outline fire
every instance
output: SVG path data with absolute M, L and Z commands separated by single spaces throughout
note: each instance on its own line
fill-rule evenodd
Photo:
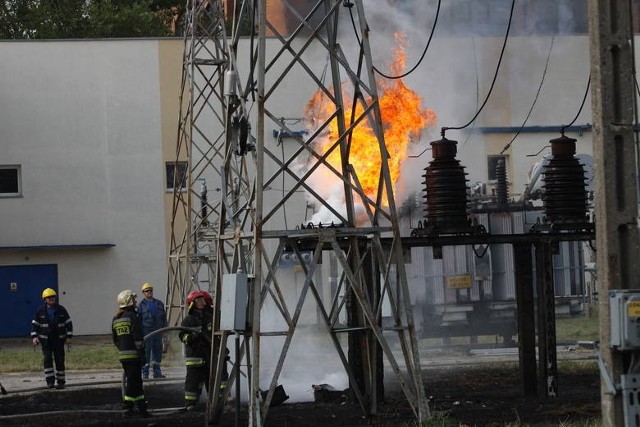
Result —
M 403 79 L 385 79 L 379 78 L 377 82 L 385 142 L 390 156 L 388 161 L 392 183 L 394 188 L 401 174 L 402 163 L 408 156 L 409 144 L 420 136 L 421 131 L 425 128 L 435 126 L 437 119 L 434 110 L 421 107 L 422 99 L 418 94 L 406 86 Z M 353 166 L 363 190 L 368 197 L 375 199 L 378 189 L 381 170 L 381 158 L 378 143 L 368 121 L 364 119 L 353 129 L 349 161 Z M 312 123 L 325 122 L 335 108 L 323 92 L 317 91 L 308 102 L 305 115 Z M 399 75 L 404 72 L 406 55 L 404 47 L 405 41 L 404 36 L 396 35 L 399 45 L 395 49 L 390 70 L 390 75 Z M 339 135 L 337 122 L 334 118 L 330 123 L 326 136 L 319 149 L 323 154 L 334 144 Z M 341 156 L 337 147 L 326 159 L 336 170 L 341 170 Z M 346 126 L 351 123 L 351 106 L 353 101 L 343 89 Z M 361 104 L 356 105 L 355 118 L 363 114 Z

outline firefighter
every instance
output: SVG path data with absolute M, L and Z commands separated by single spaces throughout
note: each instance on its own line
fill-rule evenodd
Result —
M 49 388 L 65 389 L 65 343 L 70 343 L 73 335 L 73 327 L 71 319 L 66 309 L 61 305 L 56 302 L 57 292 L 51 288 L 47 288 L 42 293 L 42 297 L 44 304 L 36 310 L 32 323 L 31 335 L 34 346 L 41 344 L 44 362 L 44 374 L 48 389 Z M 54 360 L 55 362 L 55 373 L 54 370 Z M 57 380 L 57 386 L 54 384 Z
M 167 326 L 165 308 L 163 302 L 155 298 L 153 292 L 153 285 L 149 283 L 144 283 L 141 288 L 144 298 L 138 303 L 138 312 L 141 319 L 144 336 L 163 327 Z M 142 373 L 143 379 L 149 378 L 149 369 L 151 364 L 154 378 L 165 378 L 161 370 L 161 364 L 163 352 L 163 338 L 162 334 L 158 334 L 146 339 L 145 344 L 146 358 L 147 362 L 142 368 Z
M 209 293 L 202 291 L 193 291 L 186 297 L 186 305 L 188 309 L 188 313 L 183 320 L 182 326 L 193 328 L 199 328 L 199 332 L 181 331 L 179 337 L 186 347 L 185 358 L 186 367 L 185 392 L 185 406 L 188 411 L 196 405 L 204 385 L 208 393 L 210 388 L 209 379 L 211 356 L 211 339 L 213 324 L 213 301 Z M 227 368 L 225 363 L 222 377 L 221 392 L 223 392 L 228 378 Z
M 123 407 L 125 418 L 133 415 L 134 404 L 141 416 L 146 417 L 150 415 L 147 409 L 147 404 L 144 397 L 141 369 L 145 362 L 145 353 L 141 323 L 136 310 L 136 294 L 130 290 L 124 290 L 117 295 L 118 310 L 112 321 L 112 338 L 119 352 L 119 358 L 123 368 L 126 382 L 123 399 Z

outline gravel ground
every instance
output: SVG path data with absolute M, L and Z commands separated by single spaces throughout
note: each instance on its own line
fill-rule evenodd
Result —
M 430 413 L 446 421 L 438 425 L 449 426 L 560 425 L 586 425 L 600 419 L 600 401 L 599 376 L 593 351 L 575 347 L 559 348 L 559 358 L 585 361 L 586 367 L 560 373 L 558 381 L 559 397 L 554 399 L 535 399 L 523 397 L 516 349 L 492 349 L 452 352 L 428 351 L 422 352 L 423 382 L 429 401 Z M 4 374 L 0 379 L 8 394 L 0 397 L 0 426 L 40 426 L 44 423 L 48 426 L 175 426 L 179 424 L 204 424 L 206 398 L 202 398 L 196 410 L 187 413 L 179 411 L 183 403 L 184 368 L 165 368 L 166 379 L 145 381 L 145 394 L 153 414 L 151 418 L 123 418 L 120 408 L 121 370 L 97 371 L 67 371 L 68 387 L 64 390 L 46 390 L 41 373 Z M 330 427 L 351 426 L 410 427 L 416 425 L 412 411 L 391 375 L 387 375 L 385 382 L 385 401 L 381 404 L 375 417 L 366 418 L 361 408 L 343 398 L 320 402 L 285 403 L 270 409 L 265 425 L 277 427 Z M 236 419 L 236 406 L 229 402 L 218 425 L 226 427 L 247 425 L 247 407 L 241 406 Z

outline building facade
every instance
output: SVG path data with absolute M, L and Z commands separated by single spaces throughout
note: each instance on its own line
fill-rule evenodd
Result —
M 0 41 L 0 166 L 0 312 L 3 318 L 0 336 L 25 336 L 43 288 L 54 287 L 70 312 L 78 335 L 108 333 L 118 291 L 128 288 L 138 291 L 144 281 L 156 284 L 158 297 L 165 294 L 167 283 L 167 259 L 172 213 L 172 174 L 178 125 L 183 46 L 182 39 L 140 39 L 128 40 Z M 510 193 L 517 198 L 528 184 L 530 168 L 548 152 L 549 140 L 559 136 L 560 127 L 574 118 L 584 95 L 589 74 L 588 35 L 542 36 L 516 36 L 510 39 L 490 101 L 475 123 L 463 131 L 446 133 L 448 138 L 459 141 L 458 152 L 470 183 L 491 183 L 493 156 L 506 155 Z M 471 118 L 484 98 L 495 73 L 502 37 L 436 37 L 427 57 L 432 59 L 406 78 L 404 83 L 421 96 L 423 105 L 437 112 L 438 124 L 417 138 L 404 164 L 403 182 L 398 186 L 398 203 L 424 190 L 421 175 L 431 159 L 428 142 L 439 139 L 440 126 L 457 126 Z M 300 118 L 315 88 L 297 86 L 292 77 L 289 92 L 282 100 L 282 117 Z M 578 154 L 591 155 L 590 111 L 589 98 L 568 136 L 576 138 Z M 288 223 L 305 223 L 310 206 L 291 211 Z M 408 67 L 419 57 L 423 43 L 407 46 Z M 288 141 L 267 125 L 266 133 L 286 150 Z M 388 52 L 381 38 L 375 53 L 382 65 Z M 317 58 L 318 76 L 326 63 L 325 58 Z M 216 185 L 208 182 L 210 197 L 215 197 Z M 239 58 L 239 67 L 247 66 L 248 58 Z M 274 189 L 274 203 L 283 189 Z M 419 219 L 420 211 L 408 223 Z

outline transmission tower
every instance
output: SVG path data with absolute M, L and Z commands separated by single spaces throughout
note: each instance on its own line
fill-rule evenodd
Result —
M 180 324 L 185 296 L 193 289 L 209 290 L 214 297 L 215 313 L 212 364 L 212 390 L 218 390 L 227 338 L 233 334 L 247 367 L 248 415 L 250 426 L 263 425 L 306 301 L 315 302 L 320 325 L 326 330 L 349 380 L 350 388 L 366 415 L 374 415 L 382 392 L 381 375 L 386 360 L 419 421 L 429 417 L 421 379 L 421 370 L 388 162 L 365 16 L 362 1 L 318 0 L 302 11 L 292 2 L 281 2 L 287 13 L 297 17 L 299 24 L 284 35 L 268 17 L 266 0 L 235 2 L 237 8 L 225 17 L 221 2 L 189 0 L 185 29 L 181 105 L 174 180 L 174 195 L 167 300 L 171 325 Z M 297 131 L 283 115 L 282 97 L 276 102 L 279 92 L 290 86 L 295 75 L 295 87 L 313 87 L 325 100 L 327 113 L 307 136 Z M 381 166 L 373 193 L 366 192 L 351 160 L 353 131 L 365 124 L 371 127 Z M 247 327 L 229 331 L 221 326 L 224 278 L 238 274 L 248 277 Z M 331 298 L 325 299 L 316 273 L 327 256 L 338 265 L 340 275 Z M 305 278 L 293 297 L 279 269 L 283 254 L 295 258 Z M 311 179 L 320 169 L 339 181 L 341 208 L 323 196 Z M 267 389 L 261 390 L 263 345 L 277 336 L 278 349 Z M 291 215 L 301 203 L 332 214 L 331 224 L 307 222 Z M 281 329 L 263 329 L 262 316 L 266 306 L 277 307 Z M 216 417 L 225 397 L 210 392 L 207 414 L 210 420 Z M 341 30 L 357 41 L 357 55 L 347 55 L 340 44 Z M 271 140 L 268 125 L 287 136 L 287 148 Z M 240 387 L 239 363 L 230 373 L 229 386 Z M 390 304 L 391 324 L 381 322 L 383 302 Z M 332 126 L 335 130 L 328 147 L 321 144 Z M 278 184 L 283 187 L 275 198 L 270 190 Z M 349 350 L 345 350 L 342 337 L 347 337 Z M 399 344 L 395 353 L 389 340 Z M 248 39 L 239 37 L 248 28 Z M 321 56 L 324 66 L 312 59 Z M 346 325 L 338 320 L 346 314 Z

